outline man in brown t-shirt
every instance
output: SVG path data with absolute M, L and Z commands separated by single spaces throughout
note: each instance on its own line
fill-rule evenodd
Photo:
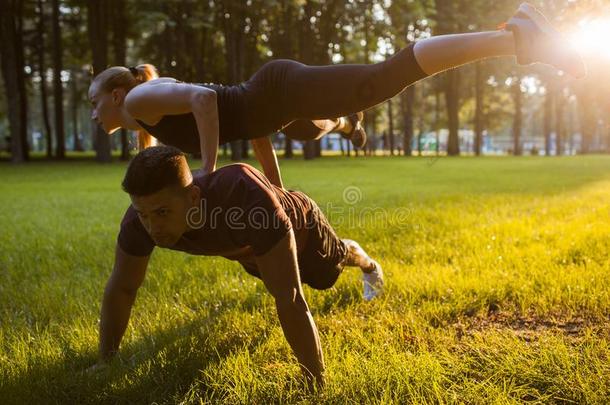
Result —
M 143 150 L 131 161 L 123 182 L 123 189 L 130 194 L 132 204 L 124 215 L 117 241 L 114 270 L 107 283 L 102 304 L 100 328 L 100 355 L 102 363 L 113 357 L 125 332 L 136 293 L 143 281 L 150 255 L 155 246 L 183 251 L 195 255 L 213 255 L 239 261 L 249 273 L 261 279 L 275 300 L 279 319 L 286 338 L 298 359 L 304 373 L 310 382 L 323 383 L 324 364 L 317 330 L 303 295 L 301 281 L 317 289 L 326 289 L 334 285 L 344 266 L 359 266 L 363 272 L 365 300 L 372 299 L 383 290 L 383 275 L 380 267 L 355 241 L 339 239 L 314 201 L 302 193 L 282 189 L 271 184 L 259 171 L 245 164 L 236 164 L 224 167 L 206 176 L 193 178 L 183 153 L 174 147 L 160 146 Z

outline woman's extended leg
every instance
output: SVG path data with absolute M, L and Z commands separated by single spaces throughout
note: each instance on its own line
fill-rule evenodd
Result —
M 475 61 L 487 58 L 501 56 L 515 55 L 515 44 L 513 33 L 509 31 L 492 31 L 486 32 L 444 35 L 425 39 L 414 43 L 414 55 L 420 67 L 428 76 Z
M 403 89 L 421 79 L 464 64 L 487 58 L 515 54 L 520 63 L 541 62 L 553 65 L 577 77 L 584 75 L 584 66 L 578 54 L 567 46 L 565 41 L 551 26 L 544 16 L 529 4 L 522 4 L 515 15 L 508 21 L 504 30 L 486 32 L 445 35 L 421 40 L 400 51 L 385 61 L 371 65 L 355 64 L 320 66 L 308 66 L 292 60 L 277 60 L 269 63 L 258 72 L 248 84 L 255 90 L 252 105 L 261 107 L 253 110 L 250 123 L 258 133 L 268 133 L 286 126 L 295 120 L 323 120 L 333 117 L 340 117 L 371 108 L 400 93 Z
M 585 75 L 585 67 L 581 57 L 576 50 L 572 48 L 559 32 L 555 30 L 545 16 L 533 6 L 527 3 L 522 3 L 512 18 L 505 23 L 503 31 L 438 36 L 430 38 L 416 43 L 414 50 L 415 56 L 423 71 L 430 75 L 476 60 L 494 56 L 515 55 L 519 64 L 528 64 L 539 62 L 551 65 L 563 70 L 574 77 L 578 78 Z
M 331 117 L 345 116 L 351 113 L 368 109 L 396 95 L 409 85 L 425 77 L 468 63 L 487 58 L 517 54 L 519 61 L 539 62 L 551 64 L 579 77 L 584 70 L 580 56 L 568 47 L 566 43 L 539 12 L 530 5 L 524 4 L 508 22 L 504 30 L 475 33 L 444 35 L 421 40 L 400 51 L 385 61 L 369 65 L 351 64 L 323 66 L 309 66 L 293 61 L 280 61 L 273 76 L 278 85 L 285 123 L 298 119 L 325 119 Z

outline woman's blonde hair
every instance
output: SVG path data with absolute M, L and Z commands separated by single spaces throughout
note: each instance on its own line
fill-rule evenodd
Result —
M 100 73 L 94 78 L 92 83 L 98 84 L 100 91 L 109 92 L 117 88 L 124 88 L 127 93 L 136 86 L 145 82 L 155 79 L 159 77 L 158 72 L 154 65 L 150 64 L 142 64 L 132 67 L 114 66 L 106 69 Z M 138 149 L 141 150 L 156 144 L 155 140 L 146 130 L 137 130 Z

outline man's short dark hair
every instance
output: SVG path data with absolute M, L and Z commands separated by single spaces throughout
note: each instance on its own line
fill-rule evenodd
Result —
M 192 177 L 189 167 L 184 154 L 177 148 L 170 146 L 154 146 L 143 150 L 134 157 L 130 163 L 122 183 L 123 190 L 133 196 L 145 196 L 153 194 L 167 187 L 184 187 L 191 183 Z

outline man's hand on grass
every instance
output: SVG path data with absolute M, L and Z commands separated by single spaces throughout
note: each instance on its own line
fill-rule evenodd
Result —
M 85 374 L 90 375 L 94 375 L 99 373 L 105 370 L 109 367 L 108 363 L 104 362 L 99 362 L 89 367 L 85 370 Z

